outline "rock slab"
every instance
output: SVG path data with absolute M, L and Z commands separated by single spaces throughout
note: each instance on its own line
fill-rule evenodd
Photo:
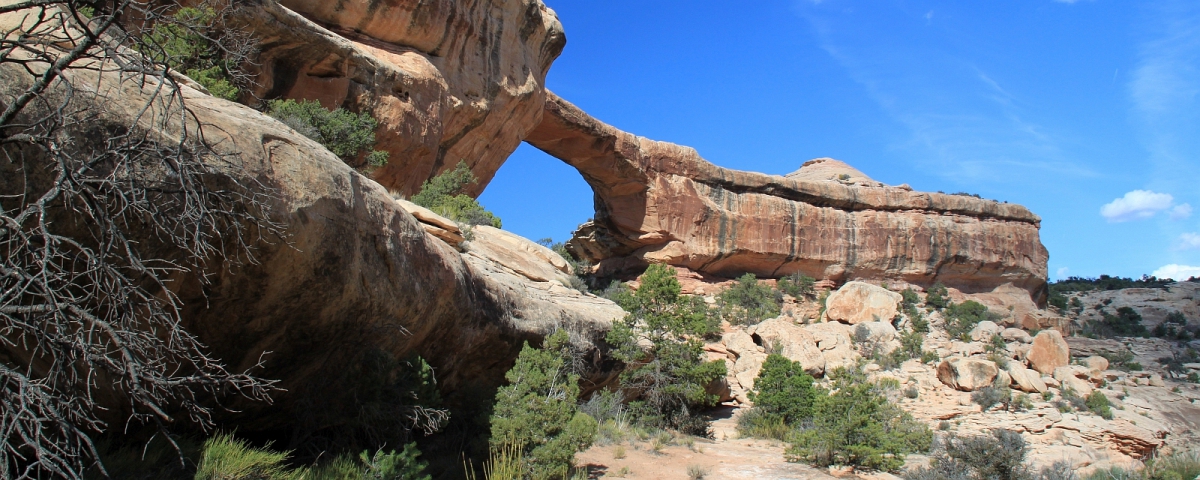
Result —
M 1069 348 L 1062 336 L 1057 330 L 1043 330 L 1034 337 L 1031 348 L 1026 358 L 1031 368 L 1043 374 L 1052 375 L 1056 368 L 1068 365 L 1070 358 Z
M 975 358 L 962 358 L 942 361 L 937 368 L 937 377 L 944 384 L 952 388 L 962 391 L 972 391 L 992 385 L 998 374 L 999 370 L 993 362 Z
M 853 325 L 866 322 L 890 321 L 898 312 L 898 305 L 902 299 L 901 295 L 871 284 L 863 282 L 852 281 L 847 283 L 826 298 L 826 315 L 828 319 L 839 321 Z

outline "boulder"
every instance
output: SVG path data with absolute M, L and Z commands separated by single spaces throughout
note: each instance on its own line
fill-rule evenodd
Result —
M 1000 332 L 1000 334 L 1005 341 L 1018 342 L 1027 344 L 1032 342 L 1032 336 L 1025 330 L 1018 328 L 1007 328 Z
M 857 324 L 855 328 L 854 338 L 856 342 L 885 343 L 893 340 L 897 337 L 897 332 L 890 322 L 866 322 Z
M 816 338 L 810 333 L 794 323 L 790 318 L 782 316 L 759 323 L 751 329 L 752 336 L 759 338 L 763 346 L 773 346 L 778 345 L 782 348 L 778 353 L 790 360 L 800 362 L 805 371 L 814 376 L 822 376 L 825 370 L 825 359 L 819 347 Z
M 506 231 L 483 225 L 473 226 L 474 238 L 466 252 L 470 255 L 490 259 L 515 273 L 537 282 L 557 282 L 564 285 L 569 285 L 570 269 L 563 258 L 545 246 Z
M 1042 380 L 1040 374 L 1035 371 L 1011 363 L 1008 372 L 1012 381 L 1011 385 L 1022 391 L 1030 393 L 1041 393 L 1047 391 L 1047 386 Z
M 861 357 L 853 341 L 853 332 L 856 327 L 838 322 L 822 322 L 806 325 L 802 327 L 815 338 L 825 360 L 825 371 L 831 371 L 839 367 L 853 367 Z
M 1048 254 L 1039 237 L 1040 218 L 1022 206 L 965 196 L 920 192 L 883 185 L 833 159 L 813 159 L 786 177 L 721 168 L 704 159 L 692 148 L 640 137 L 601 122 L 565 100 L 549 93 L 541 123 L 526 138 L 527 142 L 577 168 L 595 193 L 596 216 L 577 230 L 567 246 L 578 257 L 597 265 L 598 274 L 636 273 L 652 262 L 686 267 L 694 271 L 733 277 L 747 272 L 774 278 L 794 272 L 838 283 L 862 279 L 889 280 L 926 288 L 938 282 L 972 292 L 988 291 L 1006 283 L 1041 297 L 1046 280 Z M 878 319 L 889 320 L 885 311 Z
M 1099 356 L 1090 356 L 1083 360 L 1085 365 L 1091 372 L 1102 372 L 1108 369 L 1109 365 L 1109 361 L 1105 357 Z
M 1009 372 L 1003 369 L 999 369 L 996 377 L 993 382 L 993 385 L 1000 386 L 1007 388 L 1012 385 L 1012 378 Z
M 889 322 L 898 313 L 898 306 L 902 298 L 900 294 L 863 282 L 848 282 L 836 291 L 830 294 L 826 300 L 826 315 L 828 319 L 850 324 L 857 324 L 867 322 Z
M 952 388 L 962 391 L 973 391 L 993 384 L 998 374 L 999 370 L 993 362 L 976 358 L 961 358 L 942 361 L 937 368 L 937 377 L 944 384 Z
M 973 341 L 988 343 L 996 335 L 1001 334 L 1002 328 L 992 321 L 985 320 L 980 322 L 971 330 L 970 335 Z
M 1072 376 L 1067 376 L 1069 377 L 1055 378 L 1060 381 L 1060 389 L 1073 391 L 1077 396 L 1085 398 L 1090 395 L 1094 391 L 1094 387 L 1089 381 Z
M 1026 359 L 1032 369 L 1044 374 L 1053 374 L 1056 368 L 1067 365 L 1071 359 L 1068 346 L 1059 332 L 1055 330 L 1043 330 L 1034 337 L 1031 348 Z

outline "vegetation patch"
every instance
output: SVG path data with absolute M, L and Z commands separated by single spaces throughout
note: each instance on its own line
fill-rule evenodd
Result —
M 387 163 L 388 152 L 372 149 L 376 142 L 374 130 L 378 127 L 377 121 L 368 113 L 354 113 L 342 108 L 328 110 L 315 101 L 298 101 L 291 99 L 284 100 L 272 100 L 267 103 L 266 113 L 292 128 L 303 135 L 317 142 L 348 163 L 353 163 L 358 155 L 366 152 L 366 165 L 371 168 L 380 167 Z
M 559 330 L 545 339 L 544 349 L 534 349 L 526 342 L 514 366 L 505 376 L 510 384 L 498 389 L 491 421 L 491 446 L 493 452 L 503 452 L 506 448 L 520 451 L 522 460 L 521 470 L 532 479 L 565 478 L 576 453 L 590 447 L 597 432 L 597 421 L 590 416 L 579 411 L 577 400 L 579 392 L 579 376 L 569 370 L 571 356 L 566 330 Z
M 717 298 L 717 302 L 721 318 L 735 325 L 753 325 L 770 318 L 776 317 L 780 314 L 782 306 L 782 293 L 774 288 L 759 283 L 755 275 L 751 273 L 747 273 L 737 279 L 735 285 L 720 293 Z
M 970 333 L 981 321 L 998 321 L 1002 316 L 989 311 L 985 305 L 972 300 L 968 300 L 959 304 L 948 304 L 942 312 L 945 319 L 945 330 L 951 338 L 967 341 L 971 340 Z
M 501 229 L 502 221 L 472 198 L 464 193 L 467 186 L 478 181 L 465 162 L 460 161 L 454 169 L 442 173 L 423 183 L 419 192 L 409 200 L 414 203 L 452 220 L 469 225 L 488 225 Z
M 820 467 L 832 465 L 847 465 L 894 472 L 903 465 L 906 454 L 927 451 L 932 441 L 932 433 L 924 423 L 914 420 L 909 414 L 890 402 L 880 387 L 868 381 L 862 371 L 840 368 L 832 373 L 835 379 L 832 392 L 818 397 L 814 404 L 812 422 L 805 422 L 788 438 L 791 444 L 786 453 L 790 460 L 807 462 Z
M 628 365 L 621 376 L 622 388 L 636 395 L 637 399 L 630 403 L 630 410 L 635 419 L 643 424 L 706 436 L 708 424 L 699 414 L 700 409 L 714 405 L 719 398 L 706 392 L 706 386 L 726 374 L 725 361 L 707 362 L 703 360 L 703 338 L 719 333 L 718 319 L 710 314 L 707 305 L 700 298 L 683 296 L 673 268 L 656 263 L 650 266 L 641 278 L 641 285 L 636 292 L 623 291 L 613 292 L 614 301 L 628 313 L 624 318 L 614 323 L 606 338 L 613 347 L 612 356 Z

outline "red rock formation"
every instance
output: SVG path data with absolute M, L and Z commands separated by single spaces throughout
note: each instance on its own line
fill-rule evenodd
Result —
M 390 164 L 372 173 L 373 178 L 390 189 L 411 196 L 425 180 L 464 159 L 479 179 L 471 194 L 478 195 L 525 136 L 539 122 L 545 97 L 544 80 L 550 66 L 565 44 L 565 36 L 556 15 L 539 0 L 456 1 L 448 0 L 337 1 L 283 0 L 245 9 L 243 23 L 260 40 L 261 52 L 254 65 L 259 87 L 252 93 L 259 98 L 288 98 L 318 100 L 326 107 L 371 112 L 378 121 L 376 149 L 390 151 Z
M 565 100 L 549 93 L 542 121 L 525 141 L 577 168 L 596 193 L 596 219 L 580 227 L 569 244 L 575 254 L 597 264 L 600 275 L 634 272 L 651 262 L 662 262 L 700 272 L 727 276 L 751 272 L 763 277 L 777 277 L 795 272 L 840 283 L 857 279 L 885 280 L 927 286 L 939 281 L 969 293 L 988 291 L 1007 282 L 1041 297 L 1045 284 L 1048 253 L 1039 239 L 1040 218 L 1021 206 L 963 196 L 915 192 L 905 186 L 889 188 L 838 162 L 826 159 L 810 163 L 788 177 L 724 169 L 701 158 L 694 149 L 635 136 L 598 121 Z

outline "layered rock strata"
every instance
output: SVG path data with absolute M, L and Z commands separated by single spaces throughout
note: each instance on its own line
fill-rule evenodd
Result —
M 258 87 L 251 92 L 254 98 L 288 98 L 318 101 L 327 108 L 343 107 L 356 112 L 370 112 L 378 121 L 376 149 L 389 151 L 391 162 L 372 173 L 373 178 L 393 191 L 409 196 L 417 192 L 422 182 L 464 160 L 479 179 L 469 193 L 477 196 L 524 137 L 540 121 L 545 97 L 544 80 L 551 64 L 564 48 L 565 36 L 556 15 L 539 0 L 461 1 L 448 0 L 371 2 L 364 0 L 337 1 L 283 0 L 240 10 L 240 22 L 256 37 L 261 48 L 258 58 L 251 65 Z
M 832 159 L 813 160 L 788 177 L 724 169 L 705 160 L 692 148 L 635 136 L 601 122 L 549 92 L 542 120 L 525 141 L 577 168 L 595 192 L 596 217 L 576 231 L 569 245 L 573 253 L 596 264 L 601 276 L 635 271 L 650 263 L 666 263 L 702 273 L 730 276 L 751 272 L 763 277 L 777 277 L 796 272 L 839 283 L 857 279 L 882 280 L 927 286 L 939 281 L 968 293 L 988 291 L 1009 282 L 1040 299 L 1045 285 L 1047 252 L 1039 239 L 1040 218 L 1021 206 L 957 195 L 916 192 L 907 187 L 888 187 Z

